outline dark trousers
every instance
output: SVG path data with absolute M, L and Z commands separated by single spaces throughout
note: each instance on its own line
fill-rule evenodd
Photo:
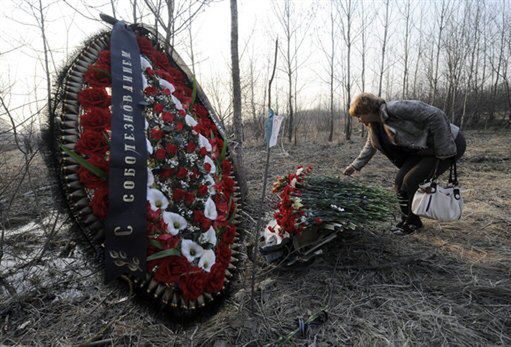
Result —
M 407 221 L 413 223 L 418 223 L 421 219 L 411 212 L 411 204 L 415 193 L 422 182 L 431 177 L 438 161 L 437 175 L 444 173 L 450 167 L 451 159 L 440 160 L 433 156 L 427 156 L 411 155 L 406 157 L 403 163 L 399 168 L 395 181 L 395 188 L 399 202 L 403 221 Z M 464 153 L 466 149 L 466 142 L 461 130 L 455 140 L 457 150 L 456 159 L 459 159 Z

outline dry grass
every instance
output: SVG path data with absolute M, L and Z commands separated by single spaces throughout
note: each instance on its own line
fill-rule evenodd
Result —
M 1 264 L 0 315 L 0 341 L 5 344 L 115 344 L 200 345 L 207 346 L 276 344 L 297 328 L 296 317 L 308 317 L 324 308 L 328 314 L 327 322 L 312 327 L 307 338 L 293 337 L 287 342 L 294 345 L 487 345 L 511 345 L 511 240 L 510 235 L 511 187 L 511 139 L 506 133 L 468 132 L 468 151 L 460 165 L 460 180 L 463 186 L 466 205 L 464 219 L 458 223 L 440 223 L 428 221 L 424 230 L 410 237 L 396 238 L 387 233 L 390 224 L 345 234 L 324 248 L 324 254 L 308 267 L 284 270 L 265 265 L 259 269 L 257 298 L 254 312 L 250 312 L 250 261 L 246 262 L 232 293 L 216 312 L 184 324 L 173 321 L 162 312 L 137 300 L 129 300 L 125 286 L 103 285 L 101 270 L 90 263 L 91 254 L 73 244 L 83 242 L 67 223 L 63 224 L 48 243 L 36 224 L 32 230 L 18 232 L 8 231 L 4 248 L 5 254 Z M 271 177 L 291 170 L 297 164 L 312 164 L 318 174 L 337 175 L 353 159 L 364 141 L 356 136 L 352 144 L 301 144 L 272 151 Z M 265 154 L 261 147 L 247 148 L 246 164 L 249 169 L 250 194 L 247 209 L 252 219 L 271 210 L 272 202 L 269 198 L 262 211 L 258 208 Z M 377 155 L 366 169 L 355 178 L 363 182 L 391 187 L 395 171 L 382 155 Z M 40 260 L 23 268 L 17 269 L 46 243 L 49 249 Z M 41 204 L 47 226 L 63 217 L 49 214 L 51 205 Z M 255 223 L 247 217 L 244 226 L 249 236 L 255 231 Z M 48 192 L 43 189 L 37 198 L 49 201 Z M 8 217 L 16 219 L 23 210 L 13 210 Z M 48 185 L 42 177 L 37 183 L 41 188 Z M 13 269 L 25 277 L 23 285 Z

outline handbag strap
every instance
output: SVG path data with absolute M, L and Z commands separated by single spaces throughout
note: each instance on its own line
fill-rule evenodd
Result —
M 452 158 L 450 167 L 449 178 L 449 183 L 453 184 L 454 185 L 458 185 L 457 167 L 456 164 L 456 158 Z
M 434 168 L 431 171 L 426 181 L 435 181 L 437 180 L 439 176 L 438 172 L 440 161 L 440 159 L 436 159 Z

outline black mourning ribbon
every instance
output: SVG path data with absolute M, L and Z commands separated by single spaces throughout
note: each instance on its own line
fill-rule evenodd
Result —
M 147 250 L 146 223 L 147 169 L 147 152 L 145 132 L 145 120 L 143 115 L 142 74 L 140 62 L 140 53 L 135 34 L 131 28 L 121 21 L 117 21 L 112 30 L 110 42 L 112 93 L 112 106 L 110 154 L 109 167 L 109 205 L 108 214 L 105 224 L 106 235 L 105 246 L 105 280 L 108 282 L 126 273 L 141 278 L 145 275 Z

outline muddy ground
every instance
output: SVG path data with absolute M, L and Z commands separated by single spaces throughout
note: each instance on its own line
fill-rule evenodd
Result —
M 353 345 L 511 345 L 511 137 L 508 132 L 466 132 L 468 150 L 458 166 L 465 204 L 463 220 L 455 223 L 426 222 L 424 229 L 413 235 L 399 238 L 388 233 L 392 220 L 367 229 L 347 232 L 326 246 L 323 253 L 312 265 L 286 270 L 263 264 L 258 271 L 255 309 L 250 310 L 250 279 L 252 263 L 246 258 L 231 293 L 217 310 L 195 321 L 179 324 L 137 299 L 132 300 L 124 285 L 104 285 L 101 268 L 95 262 L 93 254 L 67 216 L 56 211 L 51 181 L 39 155 L 32 158 L 29 172 L 24 172 L 24 158 L 18 151 L 3 152 L 0 182 L 3 240 L 3 254 L 0 266 L 0 340 L 1 344 L 112 345 L 145 344 L 210 346 L 283 344 L 328 346 Z M 363 139 L 355 135 L 353 142 L 329 144 L 308 142 L 294 146 L 287 144 L 272 151 L 270 177 L 290 171 L 298 164 L 312 164 L 316 174 L 337 175 L 355 157 L 363 144 Z M 261 194 L 265 152 L 261 145 L 246 148 L 246 163 L 250 192 L 243 223 L 246 243 L 252 238 L 259 214 L 270 211 L 276 199 L 269 196 L 261 211 L 257 204 Z M 391 189 L 395 170 L 379 153 L 365 169 L 352 179 Z M 291 335 L 297 327 L 296 319 L 302 317 L 306 320 L 324 310 L 327 314 L 326 321 L 311 326 L 307 336 Z

